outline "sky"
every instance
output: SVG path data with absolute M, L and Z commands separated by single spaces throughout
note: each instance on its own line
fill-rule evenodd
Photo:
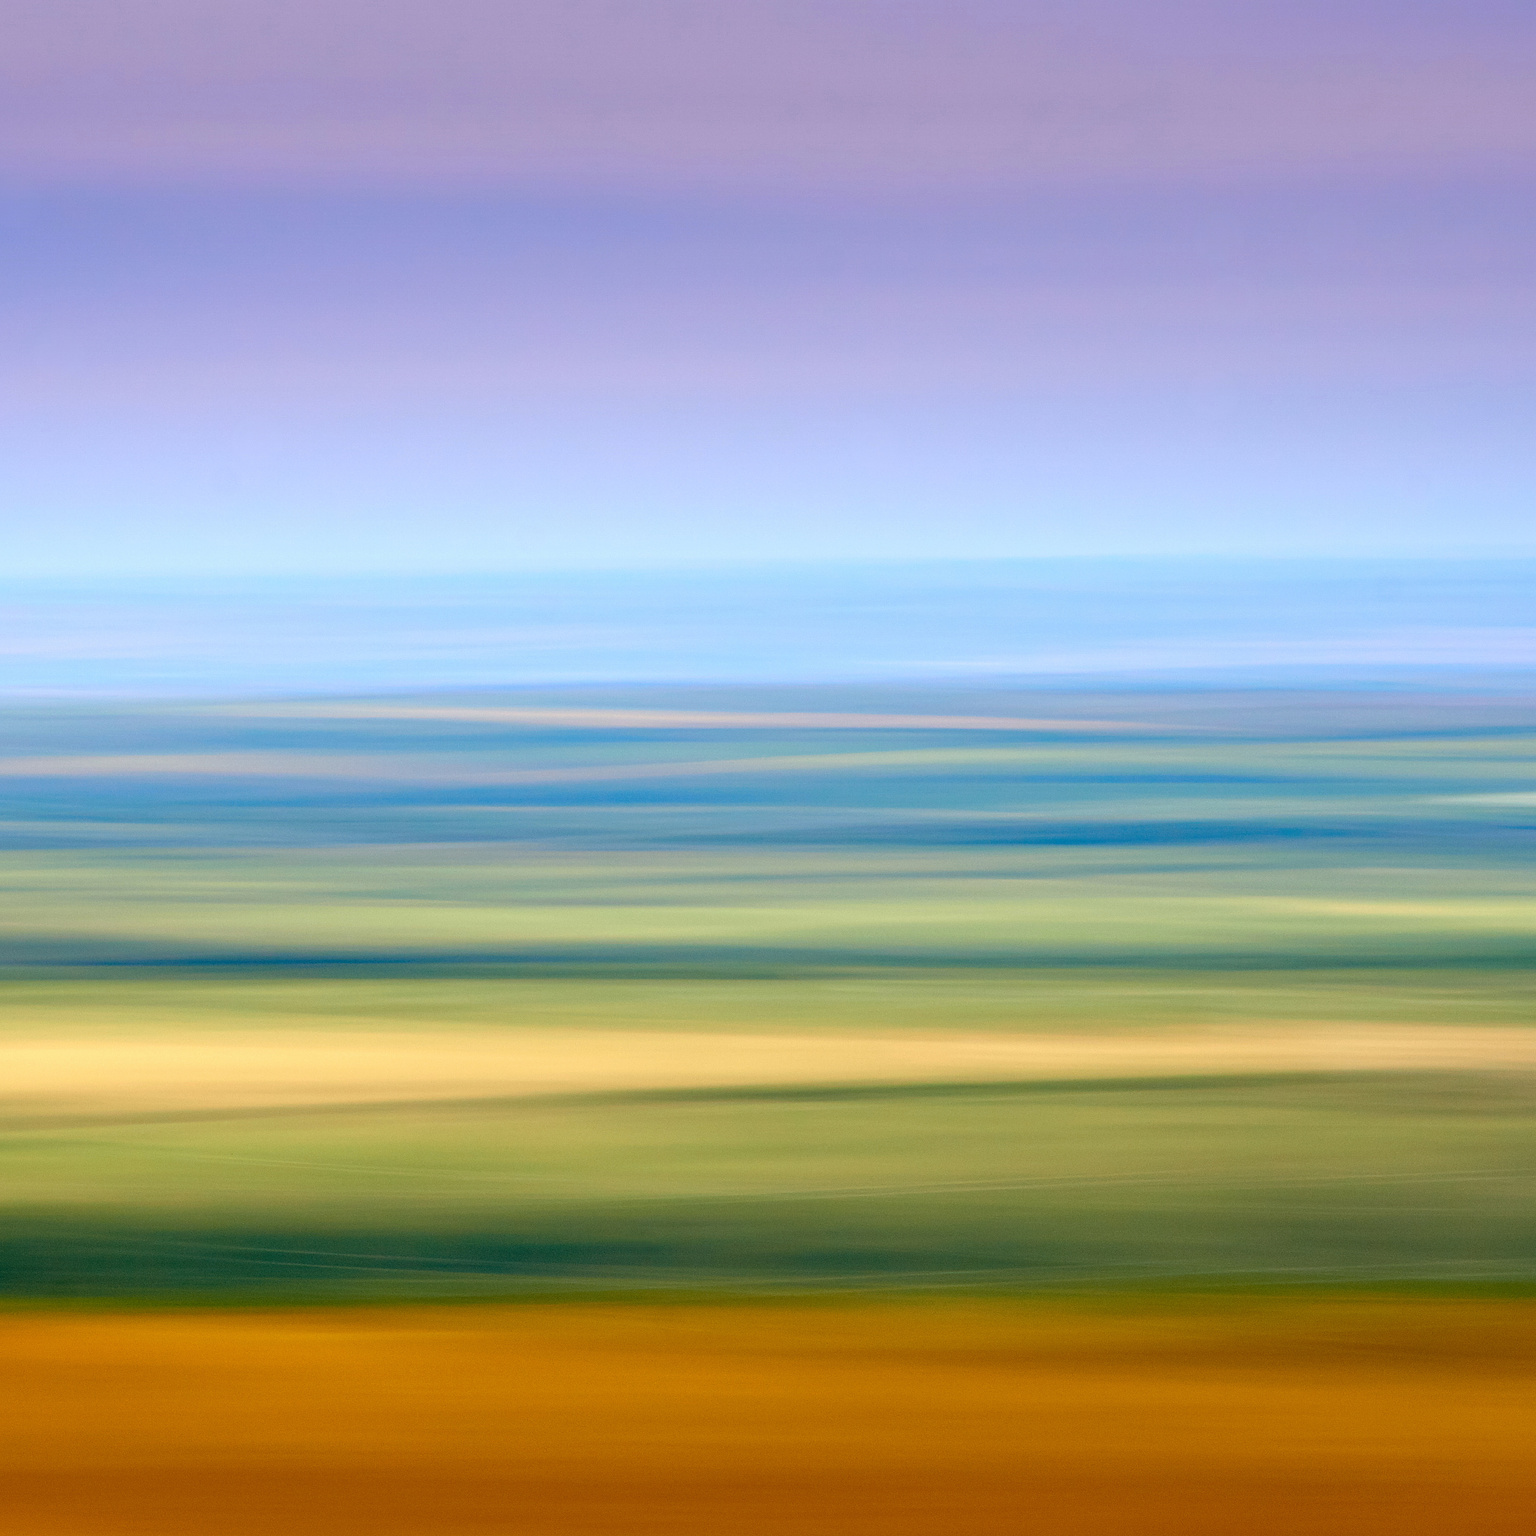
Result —
M 444 576 L 172 577 L 137 582 L 35 583 L 8 594 L 0 630 L 0 702 L 394 693 L 645 684 L 869 686 L 970 695 L 1015 687 L 1380 688 L 1530 696 L 1536 671 L 1536 560 L 1274 560 L 1062 558 L 557 571 Z M 933 696 L 916 708 L 965 713 L 977 706 L 936 705 Z
M 1536 9 L 1502 0 L 1139 0 L 108 0 L 3 0 L 0 110 L 5 568 L 12 578 L 446 574 L 796 562 L 1057 557 L 1389 557 L 1536 550 L 1532 261 L 1536 254 Z

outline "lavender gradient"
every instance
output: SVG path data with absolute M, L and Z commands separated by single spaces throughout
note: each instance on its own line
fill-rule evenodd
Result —
M 5 224 L 6 567 L 19 576 L 519 570 L 777 560 L 1084 555 L 1374 555 L 1531 548 L 1536 116 L 1529 109 L 1536 12 L 1511 4 L 903 3 L 899 0 L 565 3 L 84 3 L 65 8 L 24 0 L 7 7 L 0 165 Z

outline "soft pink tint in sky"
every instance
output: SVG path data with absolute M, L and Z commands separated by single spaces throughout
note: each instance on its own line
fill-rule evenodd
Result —
M 266 184 L 874 193 L 1023 187 L 1080 180 L 1194 180 L 1513 170 L 1536 152 L 1536 12 L 1528 5 L 1230 0 L 470 0 L 10 0 L 5 9 L 1 174 L 16 182 Z
M 1536 9 L 1528 0 L 261 0 L 0 0 L 0 453 L 6 466 L 4 557 L 11 572 L 473 570 L 947 556 L 1378 553 L 1529 548 L 1535 527 Z

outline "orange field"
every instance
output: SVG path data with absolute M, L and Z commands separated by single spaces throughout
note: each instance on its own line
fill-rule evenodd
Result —
M 972 1301 L 471 1305 L 232 1312 L 14 1313 L 0 1321 L 0 1456 L 6 1536 L 256 1536 L 428 1536 L 489 1533 L 1050 1533 L 1128 1536 L 1278 1533 L 1528 1532 L 1536 1503 L 1536 1304 L 1518 1300 L 1335 1298 L 1096 1303 Z

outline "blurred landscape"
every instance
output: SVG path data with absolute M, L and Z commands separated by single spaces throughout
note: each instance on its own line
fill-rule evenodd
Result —
M 1516 671 L 1361 679 L 1348 659 L 1303 678 L 1117 676 L 955 681 L 544 683 L 377 692 L 11 698 L 4 708 L 5 1215 L 0 1260 L 10 1296 L 453 1296 L 549 1289 L 803 1289 L 1316 1283 L 1524 1283 L 1536 1278 L 1536 874 L 1536 694 Z M 751 626 L 720 621 L 723 652 Z
M 17 1536 L 1527 1536 L 1536 1497 L 1536 565 L 1532 535 L 1536 12 L 1529 5 L 855 0 L 390 0 L 13 0 L 0 65 L 0 462 L 0 1528 Z

